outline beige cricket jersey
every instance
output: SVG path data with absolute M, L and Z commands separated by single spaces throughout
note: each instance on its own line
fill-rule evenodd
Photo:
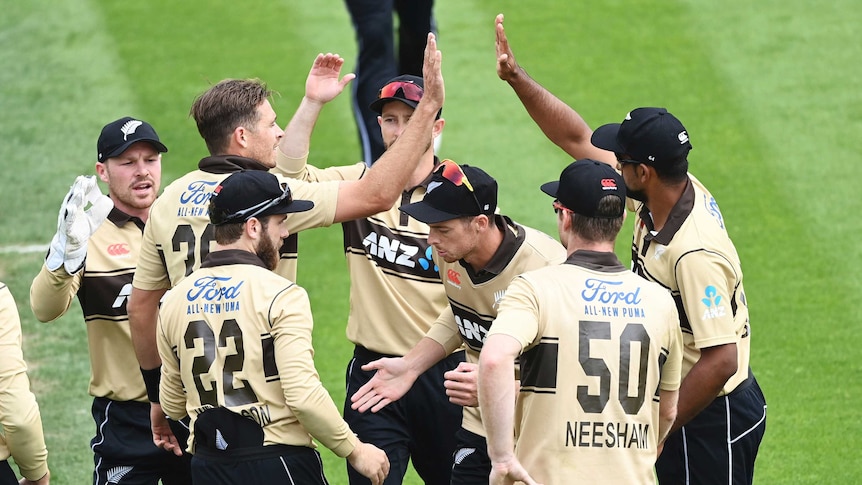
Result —
M 87 256 L 83 269 L 74 275 L 69 275 L 63 267 L 51 272 L 43 264 L 30 289 L 30 307 L 39 320 L 51 321 L 66 313 L 76 295 L 80 303 L 87 332 L 91 373 L 89 388 L 90 395 L 118 401 L 134 401 L 147 402 L 146 391 L 132 344 L 126 307 L 142 241 L 143 221 L 113 208 L 107 219 L 94 233 L 88 241 Z
M 224 407 L 257 423 L 263 431 L 263 445 L 281 444 L 314 447 L 312 436 L 341 457 L 345 457 L 355 448 L 357 440 L 324 387 L 314 366 L 312 340 L 312 315 L 306 291 L 294 283 L 266 269 L 258 256 L 243 250 L 222 250 L 210 254 L 202 267 L 181 281 L 166 297 L 160 309 L 157 339 L 160 356 L 163 362 L 160 395 L 162 409 L 175 420 L 189 414 L 192 428 L 189 451 L 194 452 L 194 425 L 199 414 L 212 407 Z
M 402 193 L 401 199 L 390 209 L 372 216 L 343 223 L 345 251 L 351 281 L 350 290 L 350 307 L 346 333 L 350 342 L 381 354 L 402 356 L 406 354 L 424 335 L 446 306 L 446 297 L 427 240 L 429 230 L 428 225 L 411 218 L 398 210 L 401 205 L 421 201 L 424 196 L 428 178 L 422 184 Z M 297 168 L 288 175 L 310 181 L 359 179 L 365 172 L 365 164 L 359 163 L 349 166 L 321 169 L 282 156 Z
M 147 290 L 169 289 L 199 266 L 214 244 L 213 229 L 209 221 L 208 204 L 213 191 L 219 182 L 234 172 L 242 170 L 266 170 L 265 166 L 254 160 L 236 156 L 202 158 L 197 170 L 183 176 L 167 186 L 151 207 L 149 219 L 144 232 L 144 241 L 133 283 L 136 288 Z M 286 240 L 280 251 L 280 260 L 276 272 L 292 281 L 296 280 L 297 258 L 297 233 L 304 229 L 331 225 L 334 218 L 338 188 L 337 183 L 310 184 L 281 177 L 283 183 L 289 183 L 293 198 L 311 200 L 316 204 L 311 211 L 293 214 L 287 219 L 286 224 L 292 236 Z
M 558 241 L 537 230 L 516 224 L 506 216 L 496 215 L 494 221 L 499 228 L 504 231 L 504 238 L 497 251 L 485 267 L 477 271 L 463 261 L 448 263 L 435 255 L 449 304 L 426 335 L 439 343 L 450 353 L 464 344 L 466 348 L 466 360 L 476 364 L 488 331 L 497 315 L 498 306 L 513 278 L 521 273 L 549 265 L 560 265 L 566 258 L 566 251 Z M 464 407 L 462 423 L 463 428 L 482 437 L 486 435 L 482 423 L 480 409 L 476 407 Z
M 39 407 L 35 397 L 30 390 L 30 383 L 26 373 L 27 369 L 22 350 L 22 335 L 19 315 L 15 301 L 7 286 L 0 281 L 0 430 L 0 462 L 12 456 L 24 476 L 31 480 L 36 480 L 48 473 L 47 452 L 43 432 Z
M 751 330 L 740 262 L 735 248 L 726 231 L 724 220 L 715 199 L 694 176 L 689 175 L 690 180 L 682 197 L 673 208 L 663 229 L 654 235 L 651 215 L 642 203 L 636 203 L 638 217 L 635 222 L 632 252 L 633 271 L 651 281 L 655 281 L 670 291 L 678 307 L 685 346 L 683 373 L 684 377 L 700 357 L 700 348 L 735 343 L 737 348 L 738 370 L 727 382 L 720 395 L 729 393 L 748 377 Z
M 659 421 L 659 389 L 674 390 L 679 388 L 682 353 L 682 344 L 676 308 L 667 291 L 625 269 L 613 253 L 575 251 L 565 264 L 538 269 L 516 277 L 507 291 L 489 335 L 509 335 L 521 343 L 521 387 L 516 406 L 515 425 L 516 437 L 515 452 L 519 460 L 537 481 L 544 483 L 654 484 L 653 466 L 656 458 Z

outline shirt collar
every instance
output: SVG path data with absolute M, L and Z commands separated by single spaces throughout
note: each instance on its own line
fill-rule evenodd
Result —
M 113 207 L 107 216 L 108 220 L 112 222 L 115 226 L 119 227 L 123 227 L 126 223 L 130 221 L 134 223 L 142 232 L 144 228 L 144 222 L 140 218 L 127 214 L 119 209 L 115 207 Z
M 589 250 L 575 250 L 567 259 L 564 263 L 583 267 L 588 269 L 606 272 L 611 272 L 626 271 L 625 267 L 618 258 L 614 252 L 601 252 Z
M 258 266 L 268 269 L 261 259 L 255 254 L 245 250 L 235 249 L 226 249 L 212 252 L 209 253 L 201 265 L 201 268 L 206 268 L 237 264 L 246 264 Z

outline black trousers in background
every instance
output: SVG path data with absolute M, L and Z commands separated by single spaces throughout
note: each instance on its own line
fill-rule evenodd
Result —
M 656 462 L 656 472 L 660 485 L 749 485 L 753 482 L 754 465 L 759 446 L 764 435 L 766 426 L 766 400 L 752 373 L 750 377 L 728 395 L 717 398 L 692 420 L 667 438 L 662 453 Z
M 353 82 L 353 110 L 363 152 L 362 158 L 369 166 L 383 154 L 384 148 L 376 113 L 369 108 L 386 81 L 402 74 L 421 76 L 426 38 L 428 31 L 437 31 L 433 15 L 433 0 L 345 0 L 353 24 L 358 46 L 358 58 L 354 71 L 357 77 Z M 394 14 L 398 15 L 397 57 L 394 30 Z
M 187 453 L 180 457 L 156 447 L 153 442 L 150 424 L 150 404 L 136 401 L 115 401 L 104 398 L 94 398 L 92 412 L 96 425 L 96 436 L 90 441 L 95 463 L 93 481 L 94 485 L 114 484 L 145 485 L 156 485 L 161 480 L 162 485 L 191 485 L 190 457 Z M 180 442 L 185 444 L 189 435 L 188 430 L 177 426 L 171 427 Z
M 7 460 L 2 460 L 4 461 L 0 461 L 0 485 L 18 485 L 18 480 Z
M 373 376 L 374 372 L 362 371 L 361 366 L 371 361 L 390 356 L 382 355 L 357 346 L 347 370 L 347 390 L 344 408 L 344 418 L 362 442 L 371 443 L 385 451 L 390 462 L 390 472 L 384 483 L 388 485 L 401 484 L 409 461 L 412 460 L 413 467 L 426 485 L 449 485 L 456 442 L 456 434 L 461 427 L 462 407 L 451 403 L 445 393 L 443 373 L 457 367 L 464 359 L 464 351 L 455 352 L 422 374 L 404 396 L 376 413 L 369 412 L 361 413 L 350 408 L 350 397 Z M 350 485 L 370 484 L 369 480 L 358 473 L 347 463 Z

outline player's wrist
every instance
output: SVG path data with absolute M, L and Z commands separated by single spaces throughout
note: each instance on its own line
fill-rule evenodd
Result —
M 153 369 L 146 369 L 140 368 L 146 389 L 148 400 L 152 403 L 159 403 L 159 389 L 161 373 L 161 368 L 160 366 Z

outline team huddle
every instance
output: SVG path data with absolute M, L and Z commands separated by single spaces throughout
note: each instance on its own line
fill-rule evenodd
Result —
M 336 54 L 317 55 L 307 78 L 305 95 L 285 129 L 279 128 L 268 87 L 259 80 L 225 79 L 195 98 L 190 111 L 209 152 L 192 171 L 160 190 L 162 154 L 169 150 L 150 123 L 128 116 L 105 125 L 97 141 L 96 176 L 79 176 L 64 199 L 46 260 L 30 289 L 30 307 L 40 321 L 56 320 L 78 297 L 84 314 L 90 351 L 94 465 L 93 484 L 328 484 L 315 441 L 345 460 L 350 484 L 400 484 L 410 462 L 426 484 L 752 484 L 756 455 L 766 427 L 766 401 L 749 366 L 751 328 L 740 263 L 715 198 L 688 170 L 691 139 L 680 120 L 663 108 L 633 108 L 622 121 L 591 130 L 579 114 L 530 78 L 515 60 L 499 15 L 496 20 L 497 74 L 510 85 L 545 135 L 575 160 L 535 191 L 549 197 L 558 228 L 557 238 L 518 223 L 498 210 L 498 182 L 481 168 L 437 157 L 434 146 L 443 130 L 444 85 L 435 35 L 428 34 L 422 76 L 400 75 L 384 83 L 370 109 L 376 111 L 385 151 L 373 162 L 319 169 L 308 162 L 312 130 L 325 104 L 337 97 L 355 76 L 341 73 L 344 60 Z M 351 289 L 346 334 L 355 349 L 346 367 L 346 400 L 338 406 L 323 385 L 314 366 L 313 317 L 307 293 L 297 282 L 297 237 L 301 230 L 341 224 Z M 39 410 L 26 377 L 18 315 L 8 289 L 0 283 L 0 385 L 0 484 L 48 484 L 50 477 Z M 613 250 L 627 214 L 634 219 L 631 265 L 622 263 Z M 5 459 L 12 455 L 23 478 L 19 480 Z M 109 187 L 107 197 L 98 188 L 97 178 Z

